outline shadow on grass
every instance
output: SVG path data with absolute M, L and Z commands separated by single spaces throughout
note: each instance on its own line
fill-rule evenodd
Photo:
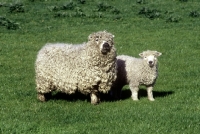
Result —
M 174 93 L 174 91 L 153 91 L 153 94 L 154 98 L 163 97 L 165 97 Z M 128 88 L 128 90 L 122 90 L 122 92 L 121 99 L 124 100 L 131 97 L 131 92 Z M 144 89 L 140 89 L 138 95 L 139 98 L 146 97 L 147 97 L 147 91 Z
M 55 92 L 57 93 L 53 93 L 53 95 L 48 96 L 48 98 L 46 99 L 51 100 L 64 100 L 72 102 L 80 100 L 82 101 L 86 101 L 90 102 L 90 95 L 89 94 L 87 95 L 82 94 L 78 92 L 74 93 L 75 94 L 70 94 L 70 95 L 65 93 L 59 92 Z
M 84 101 L 90 102 L 91 101 L 90 94 L 86 95 L 79 93 L 81 92 L 77 92 L 75 93 L 70 95 L 62 92 L 55 92 L 57 93 L 53 93 L 53 95 L 49 95 L 45 96 L 47 97 L 47 100 L 65 100 L 70 102 L 74 102 L 79 100 Z M 107 94 L 100 93 L 100 98 L 101 102 L 105 102 L 105 101 L 107 102 L 116 101 L 112 99 L 110 94 L 109 93 Z
M 83 101 L 91 102 L 89 101 L 91 101 L 90 96 L 90 94 L 86 95 L 79 93 L 81 92 L 77 92 L 75 93 L 70 95 L 62 92 L 55 92 L 52 94 L 47 94 L 44 96 L 48 99 L 46 100 L 65 100 L 71 102 L 80 101 L 78 100 Z M 101 102 L 105 102 L 105 101 L 107 102 L 116 101 L 112 99 L 110 95 L 111 94 L 106 94 L 100 93 L 100 98 Z
M 48 95 L 46 96 L 48 100 L 64 100 L 72 102 L 78 101 L 78 100 L 90 102 L 90 96 L 89 94 L 87 95 L 82 94 L 78 92 L 75 93 L 70 95 L 65 93 L 60 92 L 56 92 L 56 93 L 51 94 L 53 95 Z M 153 91 L 153 94 L 154 98 L 163 97 L 170 95 L 174 93 L 174 91 Z M 118 100 L 114 100 L 110 95 L 111 94 L 105 94 L 101 93 L 100 96 L 100 98 L 102 102 L 104 101 L 109 102 L 116 101 Z M 122 90 L 121 96 L 121 100 L 123 100 L 131 98 L 131 92 L 128 88 L 127 90 Z M 140 89 L 139 92 L 139 98 L 146 97 L 147 97 L 147 91 L 143 89 Z

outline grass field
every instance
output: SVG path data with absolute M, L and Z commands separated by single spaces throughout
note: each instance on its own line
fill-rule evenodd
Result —
M 154 133 L 163 134 L 198 134 L 200 131 L 200 96 L 199 85 L 200 81 L 199 77 L 200 71 L 200 2 L 197 0 L 114 0 L 107 1 L 91 0 L 76 0 L 72 1 L 58 0 L 5 0 L 0 0 L 0 134 L 22 133 L 26 133 L 62 134 L 66 133 L 73 134 L 107 134 L 129 134 L 133 133 L 150 134 Z M 142 87 L 139 93 L 140 101 L 136 102 L 132 101 L 130 95 L 129 87 L 125 86 L 122 93 L 122 99 L 119 101 L 112 101 L 106 96 L 102 96 L 102 102 L 96 106 L 91 105 L 89 96 L 85 96 L 78 94 L 69 96 L 60 93 L 56 94 L 48 102 L 42 103 L 36 99 L 34 64 L 37 53 L 42 46 L 48 42 L 56 42 L 79 43 L 86 42 L 88 34 L 105 29 L 115 35 L 115 44 L 118 55 L 123 54 L 139 57 L 138 54 L 146 49 L 162 52 L 162 56 L 159 59 L 159 76 L 153 92 L 156 100 L 154 103 L 147 100 L 146 90 Z

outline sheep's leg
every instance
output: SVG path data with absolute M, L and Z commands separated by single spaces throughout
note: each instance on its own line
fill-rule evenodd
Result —
M 44 102 L 48 100 L 51 96 L 51 91 L 49 87 L 44 90 L 44 88 L 42 91 L 41 87 L 38 87 L 36 88 L 37 92 L 37 98 L 39 101 Z
M 48 100 L 51 96 L 51 92 L 55 87 L 52 85 L 53 84 L 45 79 L 41 78 L 37 78 L 36 81 L 37 98 L 38 100 L 43 102 Z
M 37 94 L 37 98 L 38 100 L 43 102 L 46 101 L 45 94 L 46 93 L 42 93 L 43 90 L 41 88 L 42 83 L 41 85 L 36 79 L 36 83 L 37 87 L 36 85 Z
M 138 101 L 139 99 L 138 98 L 138 94 L 139 88 L 136 86 L 130 86 L 130 89 L 132 93 L 132 96 L 131 96 L 134 101 Z
M 37 98 L 39 99 L 37 100 L 41 100 L 39 101 L 44 102 L 50 99 L 52 96 L 51 92 L 47 93 L 42 93 L 38 92 Z
M 45 94 L 41 93 L 38 93 L 38 97 L 37 95 L 38 100 L 42 101 L 42 102 L 46 101 Z
M 99 103 L 100 101 L 99 97 L 98 92 L 93 92 L 90 94 L 91 98 L 91 104 L 95 105 Z
M 153 94 L 152 90 L 153 92 L 153 88 L 154 87 L 150 86 L 148 87 L 147 88 L 147 92 L 148 98 L 150 101 L 154 101 L 155 99 L 153 98 Z

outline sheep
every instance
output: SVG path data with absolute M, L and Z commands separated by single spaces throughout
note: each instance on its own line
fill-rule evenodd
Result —
M 90 94 L 91 100 L 91 104 L 97 104 L 100 102 L 99 93 L 108 93 L 116 78 L 116 49 L 114 46 L 114 35 L 106 31 L 101 31 L 90 34 L 88 37 L 88 42 L 78 45 L 74 44 L 57 43 L 53 44 L 48 42 L 38 53 L 35 64 L 36 80 L 36 88 L 38 96 L 38 100 L 43 102 L 47 100 L 46 95 L 54 91 L 60 91 L 69 94 L 75 93 L 77 91 L 83 94 Z
M 124 85 L 129 85 L 132 95 L 133 96 L 131 96 L 133 100 L 138 100 L 138 96 L 139 86 L 142 85 L 146 86 L 147 90 L 148 99 L 151 101 L 154 101 L 153 95 L 152 91 L 157 78 L 158 73 L 157 62 L 157 57 L 161 55 L 162 53 L 155 51 L 146 50 L 138 55 L 143 58 L 135 58 L 130 56 L 125 55 L 121 55 L 117 56 L 117 78 L 113 86 L 111 91 L 112 95 L 115 99 L 119 99 L 121 96 L 121 90 Z

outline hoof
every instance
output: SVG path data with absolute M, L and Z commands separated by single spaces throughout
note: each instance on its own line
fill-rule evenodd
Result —
M 92 105 L 96 105 L 100 103 L 100 100 L 96 98 L 97 99 L 92 99 L 91 102 Z
M 155 99 L 153 98 L 148 98 L 150 102 L 151 101 L 155 101 Z
M 139 101 L 139 99 L 138 98 L 132 97 L 132 100 L 135 101 Z
M 91 94 L 91 104 L 95 105 L 99 104 L 100 100 L 95 94 Z
M 45 95 L 40 93 L 39 92 L 37 97 L 39 101 L 44 102 L 46 101 Z
M 92 102 L 91 100 L 91 104 L 94 105 L 98 105 L 100 103 L 98 102 Z

